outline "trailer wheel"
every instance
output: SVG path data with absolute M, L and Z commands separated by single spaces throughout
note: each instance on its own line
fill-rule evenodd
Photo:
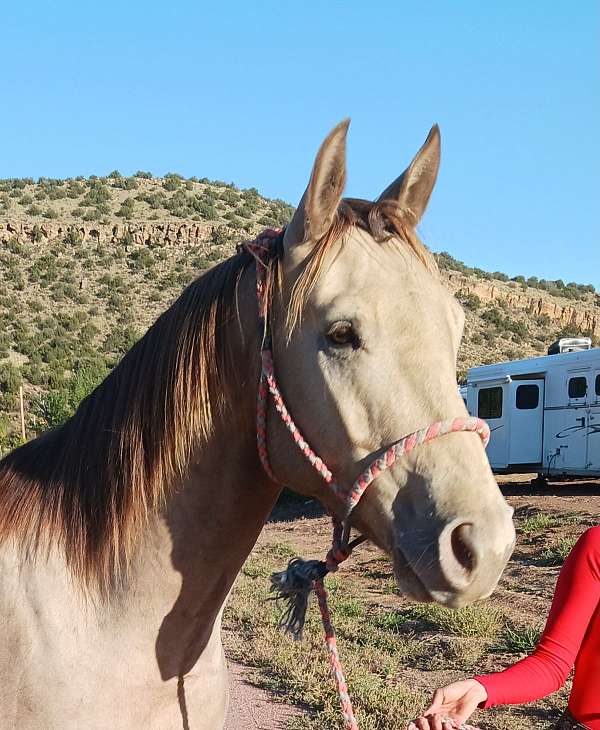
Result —
M 548 489 L 548 480 L 546 474 L 538 473 L 536 477 L 531 480 L 531 486 L 537 489 Z

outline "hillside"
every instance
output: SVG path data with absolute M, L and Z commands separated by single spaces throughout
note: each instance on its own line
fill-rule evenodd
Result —
M 267 227 L 287 222 L 293 209 L 282 201 L 265 199 L 254 189 L 238 190 L 234 185 L 170 174 L 158 179 L 144 172 L 125 178 L 115 171 L 105 178 L 58 180 L 0 180 L 0 452 L 15 442 L 18 386 L 24 384 L 29 431 L 49 426 L 65 417 L 91 385 L 108 370 L 180 291 L 202 271 L 233 252 L 235 243 Z M 445 284 L 458 296 L 467 313 L 466 333 L 459 359 L 459 375 L 470 365 L 543 353 L 558 334 L 588 334 L 600 339 L 600 296 L 590 287 L 528 279 L 509 280 L 502 274 L 469 269 L 444 252 L 437 257 Z

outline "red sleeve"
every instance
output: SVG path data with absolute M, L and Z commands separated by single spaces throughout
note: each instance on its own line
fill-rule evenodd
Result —
M 564 684 L 573 666 L 592 616 L 600 601 L 600 527 L 595 527 L 586 531 L 579 539 L 564 564 L 559 576 L 550 612 L 544 631 L 534 652 L 504 671 L 475 677 L 486 689 L 488 698 L 481 706 L 485 708 L 501 704 L 521 703 L 536 700 L 557 690 Z

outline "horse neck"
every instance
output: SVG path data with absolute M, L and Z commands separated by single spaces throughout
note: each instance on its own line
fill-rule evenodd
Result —
M 255 432 L 256 396 L 259 368 L 259 354 L 253 282 L 249 287 L 252 269 L 241 279 L 239 297 L 240 322 L 230 325 L 235 362 L 250 364 L 247 377 L 239 378 L 240 386 L 226 414 L 217 421 L 213 435 L 196 456 L 185 481 L 174 492 L 139 555 L 135 594 L 141 599 L 138 605 L 147 605 L 162 584 L 170 596 L 175 583 L 180 591 L 162 621 L 156 645 L 156 654 L 163 679 L 190 671 L 208 642 L 217 618 L 235 578 L 254 544 L 280 491 L 266 476 L 258 458 Z M 139 586 L 146 586 L 152 597 L 146 596 Z

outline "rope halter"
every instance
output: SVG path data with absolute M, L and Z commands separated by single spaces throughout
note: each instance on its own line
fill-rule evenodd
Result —
M 286 570 L 272 575 L 271 586 L 275 599 L 283 601 L 285 606 L 279 626 L 296 639 L 302 637 L 309 597 L 312 590 L 316 592 L 323 623 L 330 663 L 340 699 L 346 730 L 358 730 L 338 654 L 334 630 L 331 621 L 323 579 L 327 573 L 336 571 L 338 567 L 366 537 L 360 536 L 350 541 L 350 528 L 349 517 L 371 483 L 400 458 L 421 445 L 448 433 L 471 432 L 478 434 L 485 447 L 489 441 L 490 430 L 486 422 L 476 417 L 462 417 L 435 422 L 392 443 L 380 457 L 375 458 L 347 490 L 338 484 L 327 466 L 311 447 L 295 423 L 286 406 L 275 376 L 269 318 L 269 306 L 266 277 L 272 262 L 280 256 L 285 229 L 267 229 L 252 241 L 241 244 L 238 248 L 251 254 L 256 262 L 256 290 L 259 322 L 262 332 L 261 357 L 261 371 L 258 389 L 256 430 L 258 455 L 266 473 L 274 482 L 278 482 L 270 465 L 267 444 L 267 422 L 268 400 L 270 395 L 277 412 L 301 452 L 330 488 L 340 504 L 336 514 L 332 515 L 333 533 L 332 545 L 323 561 L 296 558 L 290 561 Z

